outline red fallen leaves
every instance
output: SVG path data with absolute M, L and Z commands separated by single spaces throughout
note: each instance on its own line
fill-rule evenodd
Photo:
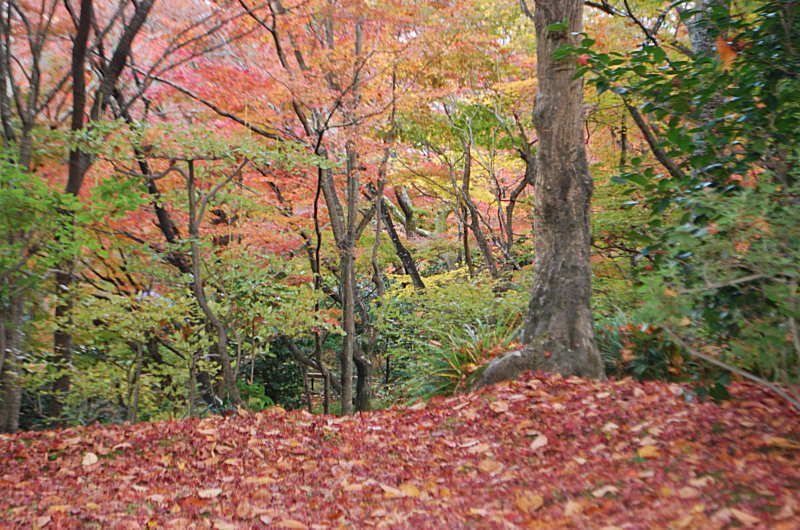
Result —
M 420 405 L 342 418 L 320 416 L 274 408 L 262 413 L 158 423 L 84 428 L 0 436 L 0 528 L 79 528 L 93 525 L 114 528 L 311 528 L 385 526 L 396 528 L 488 527 L 493 528 L 593 527 L 626 528 L 724 528 L 729 527 L 796 528 L 800 512 L 800 420 L 787 406 L 754 385 L 733 385 L 734 401 L 722 405 L 683 402 L 677 385 L 629 381 L 597 382 L 532 373 L 522 380 Z

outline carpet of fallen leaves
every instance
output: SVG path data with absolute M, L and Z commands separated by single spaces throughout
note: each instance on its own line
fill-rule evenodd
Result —
M 273 408 L 260 413 L 130 425 L 99 426 L 0 436 L 0 528 L 319 528 L 342 527 L 437 528 L 734 528 L 800 528 L 800 417 L 774 396 L 752 385 L 733 384 L 733 400 L 722 404 L 686 402 L 684 388 L 673 384 L 623 381 L 598 382 L 531 373 L 520 381 L 489 387 L 478 392 L 388 410 L 339 418 Z

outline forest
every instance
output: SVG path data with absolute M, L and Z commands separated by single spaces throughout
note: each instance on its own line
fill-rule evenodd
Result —
M 784 0 L 0 0 L 0 528 L 35 527 L 428 527 L 792 528 L 800 506 L 800 291 L 800 1 Z

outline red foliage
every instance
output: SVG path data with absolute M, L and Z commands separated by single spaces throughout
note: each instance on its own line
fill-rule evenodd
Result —
M 0 527 L 78 528 L 96 524 L 111 528 L 263 527 L 308 528 L 386 526 L 394 528 L 515 527 L 721 528 L 729 526 L 796 528 L 800 479 L 800 421 L 785 404 L 753 385 L 733 384 L 734 400 L 723 405 L 684 402 L 678 385 L 625 380 L 603 383 L 533 374 L 518 382 L 501 384 L 475 393 L 368 414 L 339 418 L 273 408 L 261 413 L 240 412 L 238 416 L 0 435 Z

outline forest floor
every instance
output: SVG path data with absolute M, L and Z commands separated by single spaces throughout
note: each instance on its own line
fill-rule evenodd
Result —
M 272 408 L 263 412 L 165 422 L 91 427 L 0 436 L 0 528 L 328 528 L 332 527 L 447 528 L 800 528 L 800 417 L 779 399 L 752 385 L 733 384 L 733 400 L 721 404 L 686 402 L 681 385 L 627 380 L 600 382 L 531 373 L 518 382 L 500 384 L 481 391 L 409 406 L 340 418 Z

